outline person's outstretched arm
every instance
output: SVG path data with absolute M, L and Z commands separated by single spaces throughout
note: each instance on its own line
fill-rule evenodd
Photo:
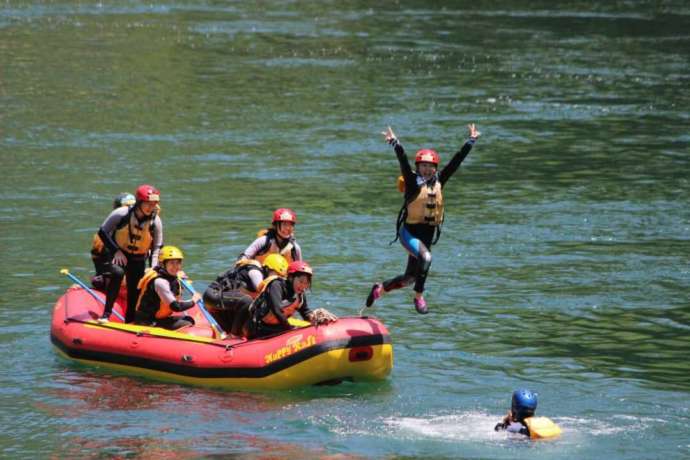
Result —
M 442 185 L 456 172 L 460 165 L 468 155 L 477 139 L 481 134 L 476 128 L 475 124 L 468 125 L 469 133 L 469 138 L 458 152 L 453 157 L 450 161 L 439 174 L 439 179 Z

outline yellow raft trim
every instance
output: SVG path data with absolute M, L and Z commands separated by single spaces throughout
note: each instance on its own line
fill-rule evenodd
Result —
M 84 322 L 85 327 L 96 328 L 106 328 L 119 330 L 136 334 L 142 334 L 150 336 L 175 339 L 203 343 L 212 343 L 218 340 L 209 337 L 195 336 L 187 333 L 183 330 L 170 330 L 158 327 L 139 325 L 128 323 L 124 323 L 110 322 L 102 324 L 92 320 Z M 294 318 L 289 318 L 290 325 L 297 327 L 303 327 L 310 326 L 309 322 Z
M 349 358 L 349 348 L 331 350 L 308 359 L 268 376 L 259 378 L 204 378 L 185 376 L 177 374 L 138 367 L 70 357 L 59 348 L 55 347 L 59 354 L 68 359 L 100 367 L 133 373 L 154 379 L 179 383 L 237 390 L 279 390 L 317 384 L 325 381 L 343 378 L 350 378 L 357 381 L 372 381 L 385 379 L 392 369 L 393 357 L 393 348 L 391 344 L 372 345 L 373 353 L 371 360 L 351 362 Z

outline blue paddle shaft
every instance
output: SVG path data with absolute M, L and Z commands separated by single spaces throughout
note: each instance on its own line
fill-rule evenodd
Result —
M 220 338 L 223 338 L 227 335 L 213 317 L 206 309 L 203 300 L 200 299 L 197 303 L 200 310 L 210 324 L 211 326 Z M 190 282 L 183 278 L 180 279 L 182 284 L 192 295 L 196 293 L 196 291 Z
M 105 301 L 98 296 L 97 294 L 78 278 L 74 275 L 69 272 L 65 272 L 66 276 L 76 283 L 97 300 L 105 306 Z M 113 310 L 113 312 L 121 321 L 125 322 L 125 318 L 117 311 Z

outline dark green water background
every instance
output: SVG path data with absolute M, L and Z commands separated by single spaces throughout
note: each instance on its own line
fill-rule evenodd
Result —
M 0 312 L 0 386 L 0 457 L 7 458 L 364 458 L 687 458 L 690 454 L 690 256 L 690 110 L 690 6 L 685 2 L 415 1 L 173 2 L 3 2 L 0 6 Z M 410 153 L 423 146 L 439 149 L 444 162 L 463 143 L 468 122 L 477 122 L 483 137 L 446 189 L 447 217 L 427 285 L 430 315 L 415 314 L 409 289 L 384 297 L 374 310 L 393 333 L 396 366 L 387 382 L 268 393 L 226 392 L 144 380 L 73 365 L 56 356 L 48 339 L 52 304 L 69 284 L 57 271 L 65 266 L 84 279 L 90 275 L 89 241 L 117 193 L 149 181 L 162 189 L 165 239 L 186 251 L 186 270 L 203 286 L 236 257 L 278 206 L 290 206 L 299 213 L 298 238 L 316 271 L 312 302 L 342 315 L 357 314 L 373 281 L 401 272 L 406 257 L 400 245 L 388 246 L 400 200 L 395 184 L 397 161 L 378 133 L 391 124 Z M 539 392 L 539 413 L 554 418 L 565 430 L 559 441 L 535 443 L 516 440 L 491 431 L 518 386 Z

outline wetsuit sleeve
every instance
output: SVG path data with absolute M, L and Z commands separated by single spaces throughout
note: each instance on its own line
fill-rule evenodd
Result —
M 126 207 L 122 207 L 112 211 L 104 221 L 99 229 L 98 233 L 109 252 L 113 254 L 120 249 L 116 242 L 114 241 L 113 236 L 119 222 L 128 215 L 129 211 Z
M 180 312 L 185 311 L 195 306 L 195 302 L 191 300 L 186 300 L 188 301 L 174 301 L 170 303 L 170 309 L 176 312 Z
M 295 241 L 293 239 L 294 251 L 295 249 L 296 259 L 294 260 L 303 260 L 301 248 L 299 244 Z
M 268 289 L 267 303 L 271 312 L 272 312 L 284 328 L 291 328 L 288 321 L 283 312 L 281 307 L 284 295 L 283 294 L 283 290 L 280 283 L 274 281 L 269 284 Z
M 405 181 L 405 193 L 406 197 L 416 195 L 419 188 L 416 181 L 416 174 L 412 169 L 404 149 L 401 143 L 397 139 L 393 139 L 390 143 L 394 148 L 399 164 L 401 173 Z
M 250 290 L 256 292 L 260 284 L 264 278 L 262 271 L 255 267 L 248 270 L 247 275 L 249 283 L 248 288 Z
M 303 302 L 301 306 L 298 311 L 304 320 L 310 321 L 309 317 L 310 317 L 313 312 L 313 311 L 309 309 L 307 300 L 307 296 L 303 293 Z
M 156 267 L 158 264 L 158 258 L 161 248 L 163 244 L 163 226 L 162 221 L 158 215 L 156 215 L 153 225 L 154 225 L 154 229 L 152 253 L 151 263 L 152 267 Z
M 192 300 L 186 301 L 178 301 L 172 292 L 168 281 L 161 278 L 156 278 L 154 282 L 154 287 L 156 292 L 160 299 L 174 311 L 179 312 L 192 308 L 195 304 Z
M 470 152 L 475 142 L 475 139 L 469 139 L 458 152 L 457 151 L 450 161 L 443 169 L 439 174 L 439 179 L 442 186 L 445 185 L 446 181 L 456 172 L 460 165 L 464 160 Z
M 160 298 L 162 302 L 168 305 L 177 300 L 170 288 L 170 285 L 168 281 L 162 278 L 156 278 L 154 281 L 154 287 L 157 294 Z
M 253 241 L 243 252 L 238 259 L 246 258 L 250 259 L 254 259 L 260 250 L 266 245 L 268 236 L 264 235 Z

